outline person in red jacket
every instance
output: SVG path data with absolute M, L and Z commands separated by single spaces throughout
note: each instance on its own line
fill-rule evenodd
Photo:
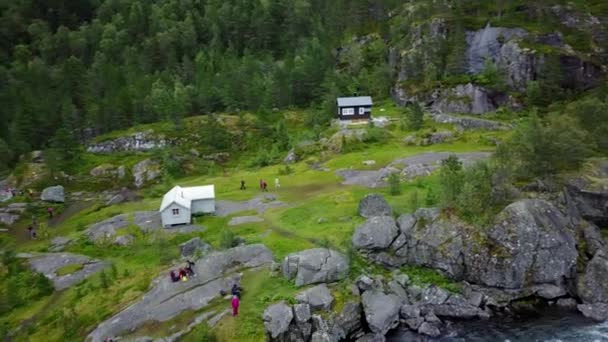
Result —
M 238 315 L 238 311 L 240 303 L 238 296 L 234 295 L 233 294 L 232 300 L 232 302 L 233 316 L 237 317 L 236 316 Z

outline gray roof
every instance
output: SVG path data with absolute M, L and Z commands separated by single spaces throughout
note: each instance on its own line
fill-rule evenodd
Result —
M 341 97 L 337 98 L 337 102 L 339 107 L 350 106 L 371 106 L 372 104 L 372 100 L 370 96 L 361 96 L 357 97 Z

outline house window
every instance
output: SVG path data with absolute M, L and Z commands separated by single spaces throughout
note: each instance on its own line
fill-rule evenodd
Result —
M 363 107 L 359 107 L 359 115 L 364 115 L 365 113 L 365 108 Z
M 179 209 L 172 209 L 172 213 L 175 217 L 175 215 L 179 215 Z
M 343 108 L 342 111 L 342 115 L 354 115 L 354 108 Z

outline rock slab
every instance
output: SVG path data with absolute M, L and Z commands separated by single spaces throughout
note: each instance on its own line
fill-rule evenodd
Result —
M 348 273 L 349 265 L 348 261 L 345 256 L 336 251 L 324 248 L 315 248 L 290 254 L 284 258 L 281 266 L 283 275 L 289 279 L 295 278 L 295 285 L 300 286 L 317 283 L 332 282 L 344 279 Z

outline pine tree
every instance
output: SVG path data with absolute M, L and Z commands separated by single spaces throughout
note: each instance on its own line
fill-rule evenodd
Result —
M 51 140 L 50 158 L 49 163 L 54 171 L 58 171 L 62 170 L 67 171 L 71 169 L 80 156 L 79 142 L 74 137 L 72 133 L 65 128 L 59 128 Z

